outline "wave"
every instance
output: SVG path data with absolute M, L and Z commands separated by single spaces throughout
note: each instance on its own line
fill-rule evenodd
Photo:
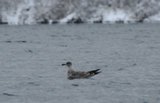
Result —
M 147 21 L 148 22 L 160 21 L 160 1 L 158 0 L 37 0 L 1 0 L 0 3 L 0 23 L 6 23 L 12 25 L 34 24 L 41 23 L 49 24 L 58 23 L 62 23 L 60 24 L 67 23 L 128 23 L 143 22 Z

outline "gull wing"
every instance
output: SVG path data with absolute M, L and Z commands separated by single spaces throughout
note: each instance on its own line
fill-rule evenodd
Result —
M 95 69 L 97 70 L 86 71 L 88 72 L 79 71 L 75 71 L 71 70 L 73 71 L 68 71 L 68 79 L 78 79 L 85 78 L 89 78 L 100 73 L 100 70 L 99 72 L 100 69 Z

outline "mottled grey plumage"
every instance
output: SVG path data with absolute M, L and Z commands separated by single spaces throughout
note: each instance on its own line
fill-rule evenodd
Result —
M 68 79 L 73 80 L 71 79 L 76 79 L 89 78 L 100 73 L 100 71 L 99 70 L 101 69 L 99 69 L 83 72 L 85 71 L 75 71 L 72 67 L 72 63 L 71 62 L 67 62 L 67 63 L 61 65 L 63 66 L 67 66 L 68 68 Z

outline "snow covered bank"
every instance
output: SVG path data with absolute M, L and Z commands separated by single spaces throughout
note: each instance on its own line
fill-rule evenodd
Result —
M 149 22 L 157 20 L 159 21 L 160 15 L 159 16 L 160 6 L 160 1 L 156 0 L 38 0 L 40 1 L 32 0 L 1 0 L 0 3 L 0 23 L 5 22 L 9 24 L 13 24 L 17 25 L 22 24 L 29 24 L 44 23 L 48 24 L 57 23 L 82 23 L 86 22 L 91 23 L 121 23 L 140 22 L 149 21 Z

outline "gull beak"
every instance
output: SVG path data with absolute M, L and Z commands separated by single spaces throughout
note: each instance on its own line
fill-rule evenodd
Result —
M 67 64 L 62 64 L 62 66 L 65 66 Z

